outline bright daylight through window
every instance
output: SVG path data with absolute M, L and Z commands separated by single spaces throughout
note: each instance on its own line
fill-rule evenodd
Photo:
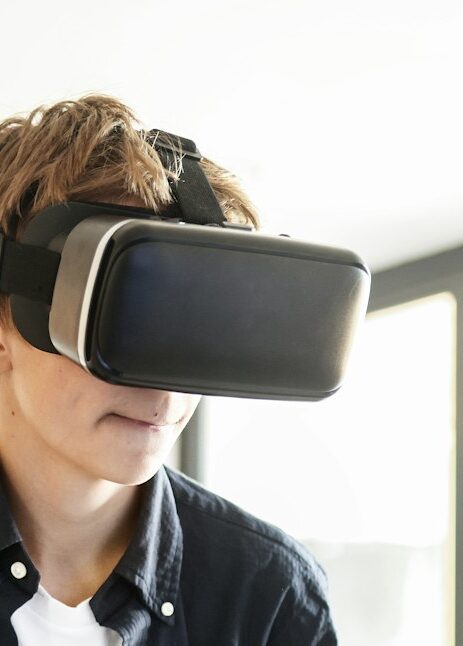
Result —
M 208 397 L 205 405 L 206 440 L 204 444 L 207 486 L 295 536 L 312 550 L 328 572 L 333 612 L 343 646 L 450 646 L 453 638 L 454 579 L 455 393 L 455 341 L 456 309 L 454 296 L 446 292 L 369 314 L 356 343 L 345 384 L 337 394 L 321 403 L 265 401 Z

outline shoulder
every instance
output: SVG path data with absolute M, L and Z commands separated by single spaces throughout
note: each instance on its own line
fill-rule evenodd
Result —
M 325 572 L 312 553 L 304 546 L 279 528 L 255 516 L 228 500 L 212 492 L 199 483 L 174 469 L 165 467 L 166 473 L 170 481 L 184 533 L 201 545 L 202 550 L 207 551 L 209 555 L 214 552 L 214 546 L 220 545 L 222 549 L 216 550 L 219 556 L 239 568 L 239 564 L 245 561 L 248 568 L 250 559 L 257 569 L 263 569 L 277 581 L 280 588 L 292 589 L 293 594 L 306 604 L 308 595 L 319 605 L 327 608 L 327 578 Z
M 236 629 L 236 617 L 240 618 L 240 630 L 253 634 L 266 635 L 265 639 L 250 638 L 243 643 L 265 644 L 269 646 L 286 646 L 290 644 L 302 644 L 322 646 L 336 646 L 337 640 L 331 617 L 327 595 L 327 579 L 324 571 L 312 553 L 300 543 L 277 527 L 260 519 L 176 470 L 164 467 L 171 485 L 183 534 L 183 552 L 184 592 L 189 606 L 194 607 L 205 592 L 204 580 L 207 580 L 207 605 L 209 618 L 219 616 L 222 623 L 226 622 L 225 614 Z

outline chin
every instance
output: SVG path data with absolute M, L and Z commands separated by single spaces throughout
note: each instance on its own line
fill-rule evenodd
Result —
M 152 458 L 140 460 L 132 464 L 128 462 L 122 463 L 108 467 L 103 473 L 100 466 L 99 478 L 122 485 L 129 486 L 135 486 L 143 484 L 153 477 L 157 473 L 164 463 L 164 457 Z

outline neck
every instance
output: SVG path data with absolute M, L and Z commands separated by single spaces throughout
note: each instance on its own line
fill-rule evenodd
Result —
M 16 460 L 14 465 L 9 463 L 8 456 L 2 456 L 2 467 L 7 496 L 11 512 L 20 532 L 26 550 L 41 576 L 41 584 L 51 595 L 69 605 L 74 605 L 94 594 L 112 571 L 126 550 L 132 537 L 139 512 L 141 490 L 138 485 L 129 486 L 103 480 L 93 480 L 86 474 L 69 469 L 64 472 L 58 469 L 52 470 L 35 469 L 32 474 L 28 465 Z

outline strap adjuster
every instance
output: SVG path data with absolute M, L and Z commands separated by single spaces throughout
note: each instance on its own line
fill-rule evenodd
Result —
M 163 131 L 157 129 L 149 130 L 149 134 L 154 138 L 154 146 L 156 149 L 160 148 L 169 152 L 175 152 L 181 155 L 200 161 L 203 158 L 193 141 L 186 138 Z M 180 145 L 173 143 L 178 141 Z

